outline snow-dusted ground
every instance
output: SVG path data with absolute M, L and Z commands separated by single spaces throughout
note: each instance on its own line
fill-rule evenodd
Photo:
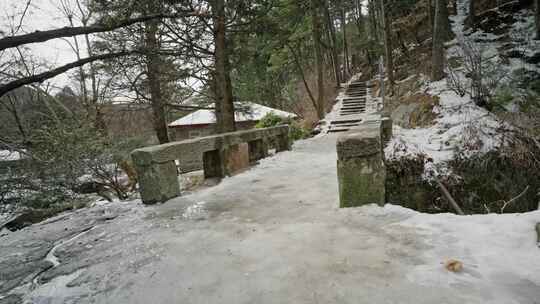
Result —
M 385 150 L 387 159 L 398 159 L 402 157 L 413 157 L 421 153 L 427 158 L 425 178 L 429 179 L 435 175 L 444 175 L 450 172 L 446 163 L 458 153 L 468 156 L 485 153 L 493 150 L 504 144 L 501 131 L 511 127 L 500 122 L 497 117 L 481 107 L 476 106 L 468 95 L 462 97 L 450 89 L 446 79 L 431 83 L 427 80 L 421 91 L 440 98 L 439 105 L 433 109 L 438 116 L 431 127 L 410 129 L 394 127 L 394 137 Z M 501 55 L 498 51 L 503 45 L 498 36 L 478 30 L 472 33 L 470 29 L 465 29 L 464 22 L 468 13 L 469 0 L 458 0 L 458 15 L 451 16 L 453 29 L 457 37 L 448 43 L 447 59 L 464 56 L 462 46 L 464 42 L 471 44 L 474 49 L 482 53 L 486 61 L 485 65 L 492 68 L 485 73 L 495 73 L 501 76 L 500 86 L 507 84 L 511 79 L 512 72 L 521 69 L 540 71 L 540 66 L 528 64 L 521 59 L 511 58 L 508 64 L 504 64 Z M 523 10 L 513 17 L 518 21 L 510 26 L 509 35 L 515 42 L 520 52 L 530 55 L 540 49 L 540 42 L 532 40 L 534 28 L 534 16 L 529 12 Z M 465 72 L 463 68 L 455 70 L 456 76 L 464 83 L 470 81 L 465 78 Z
M 14 161 L 22 159 L 23 157 L 20 152 L 7 150 L 0 150 L 0 161 Z
M 488 152 L 500 146 L 502 142 L 502 137 L 500 133 L 501 124 L 495 116 L 488 111 L 475 105 L 468 96 L 461 97 L 447 87 L 446 80 L 430 83 L 424 88 L 427 93 L 439 97 L 439 105 L 433 109 L 438 115 L 432 126 L 424 128 L 407 129 L 394 125 L 394 136 L 385 149 L 386 158 L 393 160 L 403 157 L 413 157 L 421 153 L 430 159 L 426 167 L 426 178 L 433 177 L 433 173 L 440 174 L 449 173 L 445 163 L 452 159 L 458 153 L 469 155 Z
M 139 201 L 100 205 L 70 213 L 1 237 L 0 242 L 0 291 L 33 260 L 54 258 L 59 264 L 11 291 L 11 298 L 18 294 L 28 303 L 357 303 L 534 303 L 540 299 L 540 249 L 536 244 L 535 224 L 540 221 L 540 211 L 523 214 L 460 216 L 447 214 L 429 215 L 394 206 L 379 207 L 374 205 L 348 209 L 338 209 L 335 135 L 325 135 L 296 143 L 293 150 L 262 160 L 259 165 L 239 175 L 224 179 L 219 185 L 201 190 L 156 206 L 143 206 Z M 463 262 L 464 268 L 459 274 L 447 271 L 443 264 L 449 258 Z M 36 274 L 32 271 L 26 274 L 31 278 Z

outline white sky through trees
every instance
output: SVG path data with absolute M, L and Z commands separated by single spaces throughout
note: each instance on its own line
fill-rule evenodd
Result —
M 60 0 L 30 0 L 30 4 L 17 34 L 29 33 L 38 30 L 45 30 L 67 26 L 69 25 L 67 18 L 62 14 Z M 66 40 L 60 39 L 55 39 L 47 42 L 27 45 L 31 49 L 32 56 L 48 62 L 51 66 L 59 66 L 76 60 L 76 56 Z M 29 0 L 0 0 L 0 37 L 11 35 L 12 31 L 18 27 L 25 8 Z M 63 74 L 49 80 L 54 86 L 61 87 L 70 84 L 69 78 L 69 74 Z M 80 43 L 82 48 L 84 45 L 81 39 Z M 68 38 L 68 41 L 72 42 L 73 38 Z

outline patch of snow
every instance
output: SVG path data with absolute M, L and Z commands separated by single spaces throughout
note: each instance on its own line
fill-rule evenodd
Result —
M 58 303 L 51 295 L 58 293 L 67 298 L 70 297 L 75 298 L 88 294 L 88 289 L 78 286 L 69 286 L 69 284 L 79 278 L 85 271 L 85 269 L 80 269 L 70 274 L 55 277 L 51 281 L 37 287 L 36 289 L 30 290 L 24 295 L 25 303 Z
M 493 303 L 511 303 L 500 299 L 514 299 L 516 303 L 524 303 L 518 300 L 520 296 L 535 298 L 533 294 L 519 294 L 523 292 L 527 293 L 536 292 L 536 296 L 540 296 L 537 286 L 540 286 L 540 249 L 537 244 L 537 236 L 535 230 L 536 223 L 540 222 L 540 211 L 518 214 L 496 214 L 461 216 L 450 214 L 425 214 L 398 206 L 388 204 L 381 208 L 375 205 L 361 207 L 362 212 L 378 217 L 396 215 L 401 215 L 404 219 L 387 227 L 390 232 L 401 227 L 412 228 L 418 232 L 429 246 L 420 257 L 424 262 L 412 267 L 405 278 L 414 283 L 435 288 L 442 286 L 468 286 L 475 290 L 492 289 Z M 445 270 L 444 262 L 454 258 L 463 263 L 463 271 L 456 273 Z M 517 288 L 519 284 L 531 286 L 531 289 Z
M 0 161 L 15 161 L 23 159 L 24 157 L 20 152 L 7 150 L 0 150 Z
M 502 126 L 495 116 L 488 111 L 474 104 L 469 96 L 461 97 L 448 88 L 444 80 L 431 83 L 423 90 L 430 94 L 439 97 L 439 105 L 433 109 L 438 115 L 433 126 L 425 128 L 408 129 L 394 126 L 394 135 L 385 149 L 385 155 L 387 159 L 394 160 L 404 157 L 413 157 L 420 154 L 425 155 L 428 161 L 426 168 L 425 177 L 429 179 L 433 175 L 445 174 L 449 173 L 445 165 L 449 161 L 453 159 L 457 152 L 467 156 L 489 152 L 502 145 L 502 136 L 498 131 Z
M 206 203 L 204 202 L 198 202 L 198 203 L 188 206 L 182 215 L 182 218 L 192 220 L 199 220 L 206 219 L 208 216 L 208 212 L 206 208 Z
M 419 154 L 425 155 L 428 160 L 425 176 L 428 180 L 434 174 L 449 174 L 446 163 L 458 153 L 468 156 L 485 153 L 500 147 L 504 143 L 500 130 L 510 127 L 501 123 L 496 117 L 488 111 L 475 105 L 468 95 L 461 97 L 449 88 L 446 80 L 427 84 L 422 91 L 441 98 L 438 106 L 434 108 L 434 112 L 438 115 L 433 126 L 427 128 L 407 129 L 394 126 L 394 136 L 385 150 L 386 157 L 393 160 L 405 157 L 413 157 Z M 526 63 L 523 59 L 513 58 L 508 58 L 506 64 L 498 51 L 503 48 L 504 40 L 504 35 L 496 35 L 478 30 L 472 33 L 470 29 L 465 29 L 464 23 L 468 14 L 469 0 L 458 0 L 458 14 L 450 17 L 452 21 L 452 30 L 456 34 L 456 38 L 448 43 L 447 58 L 462 57 L 464 53 L 462 47 L 464 43 L 468 44 L 482 55 L 492 70 L 485 70 L 501 80 L 499 86 L 506 84 L 511 80 L 512 73 L 519 69 L 533 70 L 540 72 L 540 66 Z M 521 53 L 528 55 L 536 54 L 540 49 L 540 42 L 531 39 L 534 34 L 534 17 L 525 9 L 513 15 L 517 22 L 510 25 L 509 35 Z M 470 79 L 466 78 L 464 68 L 458 68 L 455 72 L 456 76 L 463 83 L 470 85 Z M 509 104 L 510 110 L 516 111 L 517 104 Z

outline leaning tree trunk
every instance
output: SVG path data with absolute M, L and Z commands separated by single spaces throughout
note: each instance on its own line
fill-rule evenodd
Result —
M 344 62 L 345 74 L 346 72 L 345 78 L 348 78 L 350 75 L 350 70 L 349 51 L 347 37 L 346 24 L 345 11 L 344 7 L 341 11 L 341 16 L 342 34 L 343 44 Z
M 469 0 L 469 6 L 468 23 L 469 27 L 470 27 L 474 30 L 476 29 L 475 10 L 475 0 Z
M 393 94 L 394 79 L 394 75 L 393 68 L 394 70 L 392 52 L 393 50 L 391 32 L 391 28 L 388 16 L 387 12 L 386 14 L 385 2 L 384 0 L 380 0 L 381 6 L 381 11 L 382 23 L 384 28 L 383 33 L 385 53 L 386 73 L 388 77 L 389 87 L 391 94 Z
M 535 0 L 535 13 L 536 31 L 536 35 L 535 39 L 538 40 L 540 40 L 540 0 Z
M 212 2 L 212 6 L 214 17 L 214 39 L 215 49 L 214 53 L 215 69 L 215 81 L 216 109 L 219 108 L 216 112 L 217 132 L 222 133 L 236 131 L 235 127 L 234 104 L 230 74 L 230 68 L 229 55 L 227 47 L 226 34 L 225 5 L 224 0 L 217 0 Z
M 451 40 L 453 35 L 450 24 L 448 6 L 448 0 L 444 0 L 444 3 L 440 5 L 440 17 L 441 27 L 443 35 L 443 41 L 447 41 Z M 440 0 L 435 0 L 438 1 Z
M 316 110 L 318 118 L 321 119 L 324 117 L 325 108 L 324 101 L 325 96 L 324 83 L 324 63 L 321 44 L 321 23 L 318 4 L 316 0 L 312 0 L 311 3 L 312 23 L 313 29 L 312 31 L 314 43 L 314 48 L 316 61 L 317 81 L 317 86 L 318 92 Z
M 163 102 L 163 98 L 161 86 L 160 73 L 160 59 L 157 51 L 159 47 L 157 39 L 158 23 L 154 20 L 146 22 L 145 30 L 146 48 L 146 64 L 148 81 L 151 103 L 153 114 L 153 124 L 158 139 L 161 144 L 169 142 L 165 109 Z
M 332 44 L 331 48 L 334 72 L 335 76 L 336 83 L 336 87 L 341 87 L 342 78 L 340 72 L 340 64 L 337 47 L 337 41 L 335 28 L 333 19 L 330 13 L 329 7 L 329 3 L 326 1 L 324 4 L 324 9 L 328 28 Z
M 433 0 L 428 0 L 426 1 L 427 7 L 427 12 L 428 16 L 429 28 L 432 32 L 433 31 L 434 23 L 433 5 Z
M 444 78 L 444 52 L 445 28 L 444 21 L 445 15 L 443 11 L 443 6 L 446 7 L 446 0 L 436 0 L 435 17 L 433 36 L 432 61 L 432 67 L 431 80 L 436 81 L 440 80 Z
M 373 0 L 368 0 L 368 16 L 370 24 L 370 30 L 371 28 L 370 34 L 370 38 L 374 41 L 379 41 L 378 31 L 376 19 L 376 9 Z

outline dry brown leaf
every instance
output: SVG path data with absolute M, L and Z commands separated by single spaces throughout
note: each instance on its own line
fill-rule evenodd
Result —
M 457 260 L 451 259 L 445 262 L 445 267 L 448 271 L 455 272 L 461 272 L 463 268 L 463 263 Z

